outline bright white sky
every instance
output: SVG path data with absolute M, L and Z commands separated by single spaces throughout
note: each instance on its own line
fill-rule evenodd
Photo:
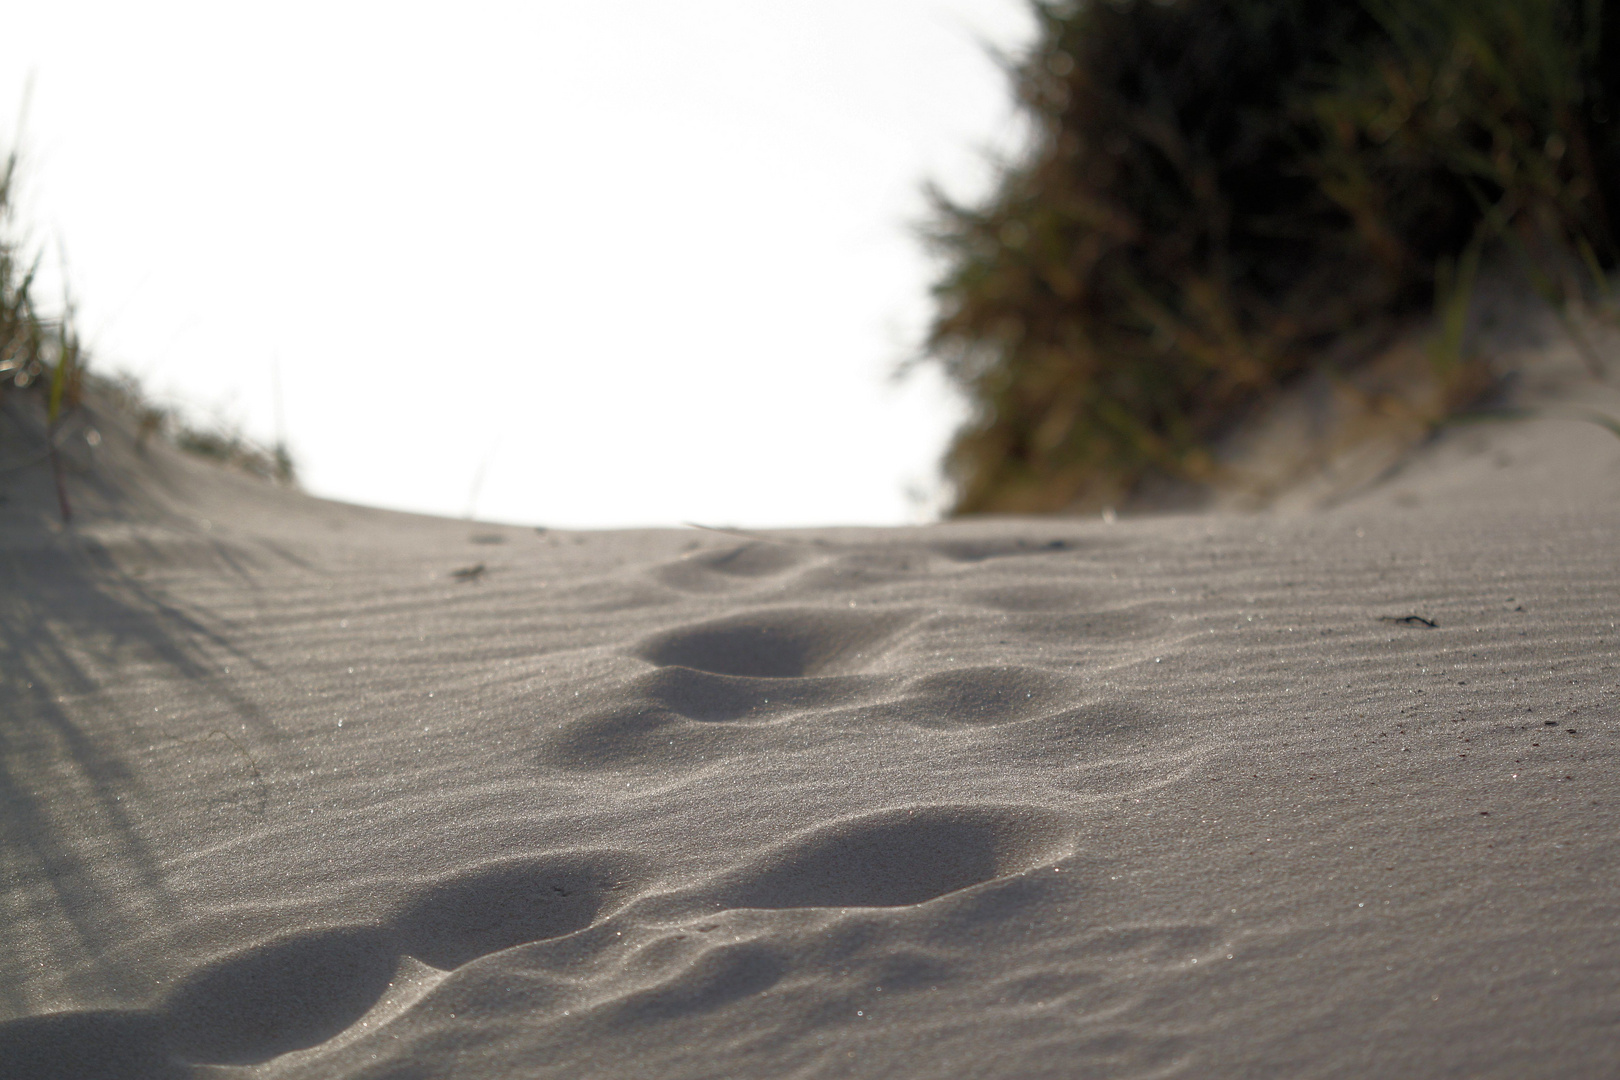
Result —
M 24 130 L 26 218 L 41 241 L 64 248 L 85 331 L 103 369 L 136 372 L 156 396 L 235 423 L 266 442 L 275 435 L 274 372 L 280 370 L 285 430 L 309 490 L 342 500 L 443 514 L 480 518 L 552 525 L 898 523 L 927 515 L 907 487 L 939 497 L 938 460 L 962 409 L 929 371 L 896 388 L 888 375 L 922 336 L 932 267 L 909 228 L 924 214 L 920 185 L 932 177 L 960 196 L 987 189 L 986 149 L 1017 145 L 1006 84 L 982 44 L 1016 51 L 1034 31 L 1024 0 L 534 0 L 528 3 L 0 2 L 8 63 L 0 104 L 8 144 L 29 72 L 34 84 Z

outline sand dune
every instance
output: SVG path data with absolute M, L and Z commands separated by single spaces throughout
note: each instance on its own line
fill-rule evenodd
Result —
M 898 1077 L 1608 1076 L 1620 1071 L 1620 443 L 1599 427 L 1555 421 L 1483 426 L 1445 436 L 1380 486 L 1333 510 L 1297 515 L 990 521 L 893 530 L 823 529 L 754 536 L 695 530 L 572 533 L 412 517 L 323 503 L 148 450 L 107 416 L 100 462 L 80 462 L 78 525 L 52 526 L 47 494 L 18 478 L 0 537 L 0 746 L 0 1074 L 9 1077 Z

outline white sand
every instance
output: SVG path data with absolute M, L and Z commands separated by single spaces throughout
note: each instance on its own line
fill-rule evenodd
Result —
M 757 539 L 689 530 L 575 534 L 427 519 L 326 504 L 155 453 L 143 462 L 109 420 L 100 473 L 75 476 L 80 522 L 53 527 L 38 480 L 11 479 L 0 546 L 0 1075 L 7 1077 L 1599 1077 L 1620 1073 L 1620 440 L 1593 426 L 1544 420 L 1455 431 L 1363 499 L 1314 515 L 982 522 L 913 529 L 808 531 Z

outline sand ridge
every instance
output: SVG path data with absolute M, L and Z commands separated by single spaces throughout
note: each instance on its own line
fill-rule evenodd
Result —
M 1620 779 L 1619 444 L 1601 430 L 1544 422 L 1457 433 L 1359 501 L 1313 515 L 974 522 L 895 530 L 819 529 L 752 536 L 686 529 L 583 533 L 429 519 L 350 508 L 215 475 L 135 508 L 112 504 L 71 531 L 13 521 L 0 545 L 5 663 L 0 683 L 0 1075 L 25 1077 L 830 1076 L 1597 1076 L 1620 1067 Z

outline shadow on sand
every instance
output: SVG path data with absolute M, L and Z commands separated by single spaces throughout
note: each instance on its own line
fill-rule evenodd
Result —
M 32 955 L 0 957 L 0 1011 L 13 1016 L 42 1011 L 38 993 L 20 985 L 22 972 L 38 972 L 56 994 L 74 994 L 74 971 L 110 973 L 122 941 L 162 925 L 167 907 L 163 872 L 151 852 L 156 823 L 144 809 L 172 802 L 173 780 L 152 771 L 202 763 L 211 775 L 230 775 L 240 812 L 265 814 L 268 792 L 248 747 L 275 737 L 271 727 L 248 699 L 221 678 L 222 663 L 254 665 L 234 650 L 206 613 L 187 609 L 141 577 L 143 567 L 214 565 L 227 575 L 252 573 L 242 554 L 160 508 L 150 496 L 164 481 L 162 463 L 137 460 L 132 435 L 113 418 L 85 415 L 106 433 L 107 451 L 91 463 L 81 436 L 70 467 L 76 514 L 73 526 L 61 526 L 47 468 L 18 458 L 39 440 L 13 401 L 0 419 L 0 456 L 23 465 L 0 474 L 0 881 L 0 917 L 17 929 L 11 940 L 31 943 Z M 215 730 L 174 732 L 153 709 L 178 695 L 205 700 Z

